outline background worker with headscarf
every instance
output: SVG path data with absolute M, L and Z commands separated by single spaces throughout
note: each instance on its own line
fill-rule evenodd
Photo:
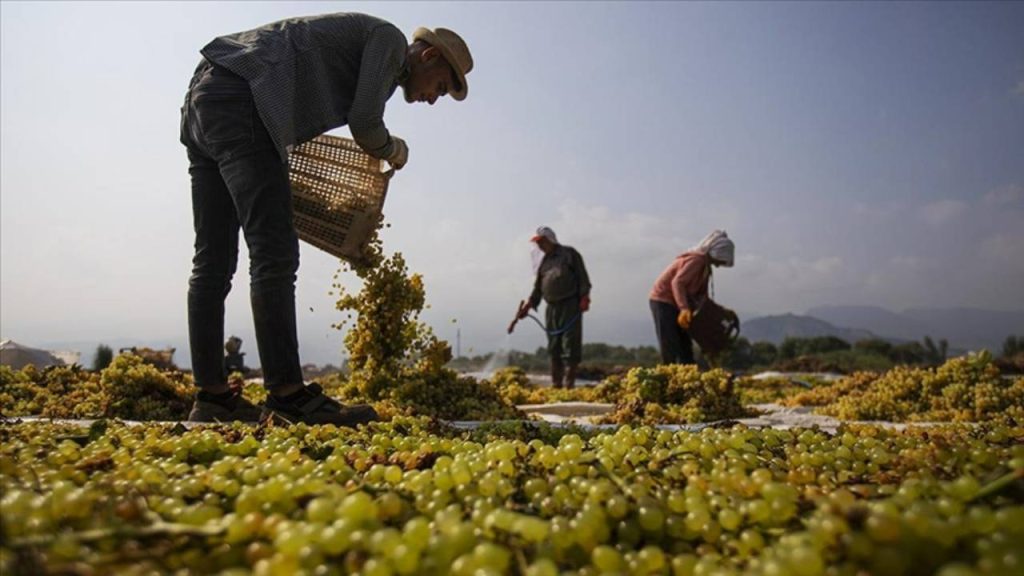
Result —
M 649 299 L 663 363 L 694 363 L 692 343 L 688 330 L 694 314 L 707 299 L 712 266 L 734 266 L 734 243 L 727 236 L 725 231 L 715 230 L 703 239 L 699 245 L 680 255 L 663 271 L 654 284 Z
M 582 357 L 582 314 L 589 309 L 591 284 L 582 257 L 574 248 L 559 244 L 554 230 L 542 225 L 531 239 L 544 254 L 537 271 L 534 288 L 528 300 L 521 302 L 516 320 L 525 318 L 531 310 L 537 308 L 542 297 L 547 304 L 545 319 L 551 365 L 552 385 L 559 389 L 564 381 L 567 388 L 574 387 L 576 371 Z

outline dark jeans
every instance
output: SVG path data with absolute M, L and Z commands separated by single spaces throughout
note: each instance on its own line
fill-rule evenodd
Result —
M 675 305 L 653 300 L 649 300 L 650 306 L 653 317 L 661 355 L 663 364 L 694 364 L 694 358 L 692 342 L 689 334 L 678 325 L 677 318 L 680 311 Z
M 258 348 L 265 384 L 271 390 L 302 383 L 297 340 L 294 288 L 299 258 L 298 239 L 293 225 L 289 174 L 259 116 L 246 81 L 228 71 L 204 62 L 198 67 L 182 109 L 181 140 L 189 155 L 195 234 L 195 252 L 188 294 L 188 323 L 193 372 L 197 387 L 221 390 L 226 384 L 224 353 L 224 304 L 237 265 L 239 228 L 243 233 L 250 253 L 250 296 Z

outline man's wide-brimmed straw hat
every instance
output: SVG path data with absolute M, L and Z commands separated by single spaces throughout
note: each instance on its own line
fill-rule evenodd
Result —
M 459 86 L 450 91 L 451 97 L 458 101 L 464 100 L 468 91 L 468 85 L 466 81 L 466 75 L 472 70 L 473 62 L 469 49 L 463 39 L 457 33 L 445 28 L 437 28 L 433 30 L 424 27 L 420 27 L 413 32 L 413 41 L 422 40 L 434 47 L 438 48 L 446 60 L 452 67 L 458 79 Z

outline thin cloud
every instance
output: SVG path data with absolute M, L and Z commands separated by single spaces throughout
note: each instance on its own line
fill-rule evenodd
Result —
M 1024 267 L 1019 264 L 1021 256 L 1024 252 L 1024 230 L 1004 230 L 991 235 L 982 240 L 978 246 L 978 253 L 980 257 L 996 265 L 1008 268 L 1015 268 L 1024 272 Z
M 797 302 L 805 302 L 805 298 L 831 292 L 840 287 L 848 285 L 855 279 L 849 275 L 851 271 L 838 254 L 809 258 L 767 256 L 761 253 L 753 253 L 748 255 L 738 256 L 735 268 L 726 273 L 730 275 L 728 282 L 723 279 L 722 287 L 738 301 L 743 302 L 747 308 L 760 309 L 793 309 Z
M 1013 207 L 1018 208 L 1024 207 L 1024 185 L 1018 184 L 1011 184 L 992 190 L 984 195 L 983 200 L 986 205 L 1001 208 Z
M 945 199 L 927 204 L 922 207 L 920 213 L 925 222 L 933 226 L 941 226 L 946 225 L 960 216 L 967 208 L 967 204 L 961 201 L 948 199 Z
M 892 266 L 909 270 L 914 270 L 921 269 L 924 264 L 924 260 L 918 256 L 906 255 L 898 255 L 890 258 L 889 262 Z

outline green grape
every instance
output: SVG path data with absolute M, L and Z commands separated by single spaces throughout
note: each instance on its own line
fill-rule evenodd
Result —
M 306 515 L 309 521 L 313 522 L 326 523 L 334 520 L 335 510 L 337 505 L 333 499 L 329 497 L 317 497 L 308 503 L 306 509 Z
M 661 529 L 664 523 L 664 513 L 659 509 L 655 507 L 649 507 L 645 506 L 638 509 L 638 519 L 640 527 L 645 530 L 651 532 L 657 531 Z
M 481 568 L 494 570 L 499 573 L 505 572 L 511 559 L 509 551 L 502 546 L 491 543 L 480 543 L 473 550 L 472 555 L 475 562 Z
M 0 560 L 6 567 L 30 538 L 42 573 L 70 565 L 120 573 L 295 573 L 492 574 L 512 571 L 536 573 L 780 574 L 840 576 L 906 570 L 934 573 L 1010 574 L 1020 570 L 1024 506 L 1007 464 L 1022 455 L 1024 428 L 999 422 L 892 429 L 848 424 L 833 435 L 813 430 L 707 429 L 697 433 L 656 430 L 642 426 L 522 437 L 522 428 L 462 431 L 420 418 L 400 417 L 354 431 L 309 426 L 269 427 L 210 426 L 176 431 L 159 424 L 128 426 L 114 423 L 86 438 L 81 427 L 53 422 L 0 423 Z M 638 467 L 625 457 L 633 453 L 651 465 Z M 387 480 L 391 466 L 403 472 L 396 483 Z M 161 554 L 141 554 L 139 546 L 151 546 Z M 106 531 L 118 538 L 88 536 Z M 560 465 L 569 476 L 557 478 Z
M 525 576 L 557 576 L 559 572 L 557 565 L 551 560 L 546 558 L 542 558 L 530 564 L 525 571 Z
M 395 569 L 395 572 L 401 575 L 408 575 L 416 573 L 420 563 L 419 553 L 418 549 L 402 544 L 398 544 L 391 552 L 391 559 Z
M 602 572 L 618 572 L 622 570 L 625 563 L 621 555 L 615 548 L 606 545 L 602 545 L 594 548 L 591 553 L 591 563 Z
M 350 526 L 346 524 L 339 525 L 339 524 L 348 522 L 344 520 L 339 520 L 332 525 L 325 527 L 319 536 L 319 543 L 325 553 L 329 555 L 338 555 L 347 550 L 351 544 L 351 538 L 352 530 Z
M 718 520 L 723 529 L 731 532 L 738 529 L 742 522 L 742 515 L 738 512 L 732 509 L 724 509 L 718 513 Z

